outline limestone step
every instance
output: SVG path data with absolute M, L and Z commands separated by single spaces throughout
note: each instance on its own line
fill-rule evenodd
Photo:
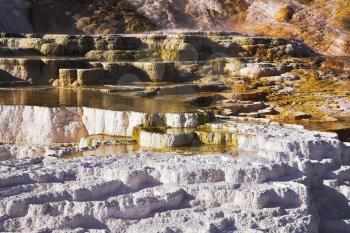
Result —
M 302 43 L 276 38 L 248 37 L 233 35 L 227 35 L 219 33 L 205 34 L 201 33 L 164 35 L 157 33 L 149 34 L 145 34 L 93 36 L 77 35 L 8 35 L 0 38 L 0 44 L 5 47 L 24 48 L 30 48 L 35 49 L 46 55 L 55 56 L 59 56 L 84 55 L 90 52 L 89 57 L 108 59 L 115 61 L 115 59 L 138 59 L 152 57 L 160 58 L 164 60 L 175 61 L 195 61 L 208 60 L 217 57 L 263 57 L 268 58 L 310 56 L 315 54 Z M 142 50 L 146 50 L 147 55 L 143 54 Z
M 92 108 L 66 107 L 59 107 L 55 108 L 31 106 L 13 105 L 0 105 L 0 111 L 1 115 L 0 122 L 4 127 L 0 130 L 7 133 L 0 133 L 0 143 L 36 144 L 71 143 L 78 142 L 82 137 L 86 137 L 90 135 L 104 135 L 130 137 L 140 137 L 134 133 L 134 129 L 141 126 L 147 128 L 159 128 L 163 127 L 170 128 L 195 128 L 210 121 L 213 117 L 210 111 L 201 111 L 190 113 L 179 113 L 151 114 L 139 112 L 121 111 L 115 111 Z M 11 124 L 5 122 L 11 122 L 18 124 L 16 128 Z M 23 116 L 28 120 L 24 123 Z M 41 130 L 34 130 L 37 128 Z
M 250 91 L 248 92 L 235 92 L 225 93 L 221 93 L 219 94 L 225 97 L 225 98 L 233 100 L 250 101 L 261 101 L 266 99 L 267 93 L 264 91 Z
M 99 61 L 112 62 L 133 61 L 153 59 L 156 59 L 156 57 L 153 57 L 152 52 L 151 50 L 146 50 L 142 49 L 144 50 L 93 50 L 89 51 L 86 55 L 87 58 L 94 59 Z
M 84 58 L 54 58 L 32 57 L 4 57 L 0 59 L 0 80 L 15 81 L 22 81 L 37 85 L 48 85 L 50 82 L 50 80 L 54 80 L 58 78 L 59 69 L 64 68 L 80 68 L 89 67 L 90 65 L 88 60 Z
M 195 131 L 196 134 L 201 142 L 201 143 L 211 145 L 223 145 L 235 147 L 238 146 L 237 135 L 237 134 L 230 132 L 221 131 L 215 130 L 209 130 L 211 131 L 205 130 L 198 130 L 200 131 Z
M 170 62 L 162 62 L 152 61 L 150 62 L 147 61 L 143 62 L 120 62 L 112 63 L 106 62 L 100 63 L 106 71 L 107 78 L 118 81 L 116 82 L 119 84 L 134 82 L 146 82 L 144 81 L 153 82 L 177 82 L 182 81 L 176 68 L 174 63 Z
M 38 56 L 42 55 L 40 52 L 34 49 L 30 48 L 16 48 L 0 47 L 0 57 L 12 57 L 29 56 Z
M 220 115 L 238 115 L 243 113 L 247 114 L 248 113 L 252 113 L 256 112 L 257 113 L 262 110 L 267 108 L 268 107 L 264 102 L 260 101 L 254 101 L 256 102 L 250 101 L 239 101 L 223 100 L 218 102 L 215 106 L 215 108 Z
M 72 87 L 82 86 L 93 85 L 98 83 L 104 78 L 105 74 L 105 73 L 104 69 L 100 68 L 89 68 L 83 69 L 77 68 L 79 69 L 59 69 L 59 79 L 55 81 L 54 86 L 69 87 L 74 86 Z
M 274 76 L 277 76 L 290 71 L 294 68 L 293 67 L 289 65 L 277 65 L 273 63 L 261 63 L 257 62 L 251 63 L 239 62 L 236 60 L 232 61 L 234 62 L 228 62 L 225 67 L 225 69 L 229 74 L 233 76 L 244 77 L 253 78 L 251 79 L 258 78 Z
M 234 133 L 222 131 L 209 131 L 200 128 L 196 130 L 196 129 L 171 128 L 163 129 L 147 129 L 142 127 L 140 128 L 136 128 L 133 135 L 134 139 L 138 141 L 140 146 L 149 148 L 158 149 L 172 148 L 190 146 L 209 145 L 238 147 L 237 135 Z
M 196 143 L 195 133 L 190 131 L 185 130 L 173 129 L 167 129 L 163 131 L 159 130 L 154 131 L 141 129 L 139 135 L 138 141 L 140 145 L 140 146 L 145 147 L 157 149 L 162 149 L 170 147 L 175 147 L 190 146 Z

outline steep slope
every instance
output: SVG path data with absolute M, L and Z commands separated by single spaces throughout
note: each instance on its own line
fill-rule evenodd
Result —
M 130 5 L 127 1 L 121 0 L 65 0 L 61 1 L 49 0 L 32 0 L 32 5 L 30 10 L 31 14 L 31 21 L 35 31 L 44 33 L 49 32 L 69 33 L 98 34 L 128 33 L 154 30 L 155 28 L 154 24 L 152 23 L 139 13 L 135 11 L 134 7 Z
M 19 0 L 15 1 L 9 0 L 1 0 L 0 3 L 0 31 L 7 32 L 22 32 L 24 33 L 33 32 L 33 29 L 31 24 L 29 20 L 29 16 L 30 2 L 26 0 Z
M 233 30 L 244 34 L 274 36 L 303 40 L 311 46 L 321 52 L 331 55 L 350 55 L 350 2 L 346 1 L 334 0 L 325 1 L 325 0 L 259 0 L 211 0 L 207 1 L 197 0 L 193 1 L 185 0 L 164 0 L 160 1 L 150 0 L 130 0 L 128 1 L 147 17 L 160 25 L 164 25 L 169 28 L 186 28 L 212 30 Z
M 123 33 L 142 32 L 156 29 L 154 24 L 136 11 L 134 7 L 124 0 L 65 0 L 60 1 L 50 0 L 20 0 L 16 1 L 2 0 L 0 6 L 0 31 L 9 32 L 17 32 L 53 33 L 84 34 L 104 34 Z

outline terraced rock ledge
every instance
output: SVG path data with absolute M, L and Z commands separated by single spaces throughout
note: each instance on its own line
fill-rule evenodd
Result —
M 335 228 L 339 232 L 349 231 L 348 216 L 350 144 L 339 141 L 336 135 L 331 133 L 312 132 L 292 125 L 245 123 L 234 120 L 213 121 L 205 126 L 213 131 L 210 136 L 200 138 L 205 143 L 223 142 L 221 131 L 235 135 L 235 142 L 239 157 L 233 157 L 230 153 L 187 156 L 166 152 L 161 153 L 142 151 L 99 157 L 85 157 L 65 160 L 56 158 L 55 154 L 18 160 L 9 160 L 1 162 L 1 178 L 0 227 L 1 231 L 17 231 L 92 230 L 118 232 L 197 232 L 234 232 L 260 231 L 277 232 L 332 232 Z M 164 137 L 145 134 L 141 133 L 139 140 L 147 146 L 156 146 Z M 60 131 L 59 127 L 55 129 L 44 128 L 48 123 L 38 123 L 32 127 L 41 128 L 43 139 L 51 140 L 52 132 L 46 130 Z M 171 146 L 188 139 L 193 140 L 193 134 L 183 134 L 177 137 L 167 137 L 166 142 L 174 140 Z M 174 121 L 167 118 L 175 126 L 185 127 L 187 122 L 193 122 L 187 127 L 195 127 L 194 115 L 183 121 Z M 112 123 L 102 119 L 106 127 L 89 129 L 88 124 L 84 124 L 90 133 L 100 133 L 102 129 L 113 130 Z M 115 134 L 132 132 L 127 130 L 137 119 L 135 113 L 127 128 L 114 127 Z M 81 126 L 72 120 L 70 127 L 64 127 L 63 135 L 74 132 L 72 126 Z M 98 115 L 93 113 L 102 110 L 84 109 L 84 114 L 89 114 L 88 118 Z M 2 154 L 10 147 L 2 146 Z M 101 113 L 101 117 L 112 113 Z M 90 118 L 90 121 L 98 122 L 98 120 Z M 27 138 L 34 137 L 28 133 Z M 62 111 L 56 113 L 62 116 Z
M 0 232 L 151 232 L 167 233 L 194 232 L 350 232 L 350 149 L 347 120 L 350 112 L 350 104 L 347 78 L 350 72 L 346 58 L 331 58 L 317 54 L 301 42 L 276 38 L 246 37 L 226 32 L 174 32 L 142 34 L 93 36 L 17 34 L 0 34 Z

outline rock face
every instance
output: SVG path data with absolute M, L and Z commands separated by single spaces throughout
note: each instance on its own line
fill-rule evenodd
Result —
M 133 128 L 140 125 L 144 124 L 146 121 L 146 114 L 142 113 L 130 112 L 119 112 L 103 110 L 96 109 L 84 108 L 83 111 L 84 112 L 83 117 L 83 121 L 90 135 L 95 134 L 103 134 L 119 136 L 127 136 L 132 137 Z
M 7 106 L 1 105 L 0 108 L 1 113 L 0 122 L 1 128 L 0 141 L 7 143 L 26 144 L 28 145 L 33 144 L 42 144 L 63 143 L 76 141 L 86 135 L 86 131 L 82 123 L 81 118 L 82 113 L 81 109 L 73 107 L 71 108 L 50 108 L 26 106 Z
M 336 0 L 328 1 L 300 1 L 296 0 L 290 1 L 286 0 L 280 1 L 248 0 L 220 1 L 216 0 L 204 1 L 181 1 L 181 3 L 166 0 L 160 4 L 156 1 L 130 1 L 133 5 L 141 10 L 150 19 L 155 22 L 168 28 L 183 28 L 202 29 L 233 30 L 243 34 L 272 36 L 271 35 L 303 40 L 315 49 L 329 55 L 350 55 L 349 44 L 349 22 L 350 6 L 348 2 Z
M 67 107 L 57 108 L 26 106 L 12 106 L 0 105 L 0 111 L 1 115 L 0 120 L 2 127 L 0 135 L 0 142 L 5 143 L 30 145 L 31 144 L 49 145 L 55 143 L 76 143 L 83 137 L 90 135 L 106 135 L 128 137 L 132 137 L 135 128 L 139 126 L 150 127 L 190 128 L 194 128 L 210 121 L 212 116 L 210 112 L 150 114 L 146 113 L 121 111 L 115 111 L 82 107 Z

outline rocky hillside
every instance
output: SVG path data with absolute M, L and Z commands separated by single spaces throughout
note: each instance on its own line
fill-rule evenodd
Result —
M 0 31 L 15 32 L 59 33 L 92 34 L 127 33 L 164 29 L 184 28 L 208 30 L 228 30 L 250 35 L 260 35 L 284 37 L 303 40 L 318 51 L 330 55 L 350 55 L 350 2 L 339 0 L 223 0 L 98 0 L 64 0 L 60 1 L 48 0 L 1 0 L 0 9 Z
M 155 24 L 142 15 L 137 12 L 135 7 L 130 4 L 126 1 L 120 0 L 64 0 L 60 1 L 50 0 L 0 0 L 0 31 L 9 32 L 24 32 L 47 33 L 78 34 L 104 34 L 123 33 L 140 32 L 152 30 L 156 28 Z
M 142 0 L 137 1 L 131 0 L 131 4 L 138 8 L 144 15 L 159 25 L 164 25 L 171 28 L 183 27 L 195 29 L 222 30 L 236 31 L 243 34 L 256 35 L 276 36 L 303 40 L 320 52 L 332 55 L 350 55 L 350 2 L 339 0 L 231 0 L 210 0 L 206 1 L 198 0 L 194 1 L 184 0 L 165 0 L 161 1 L 151 0 L 146 1 Z

